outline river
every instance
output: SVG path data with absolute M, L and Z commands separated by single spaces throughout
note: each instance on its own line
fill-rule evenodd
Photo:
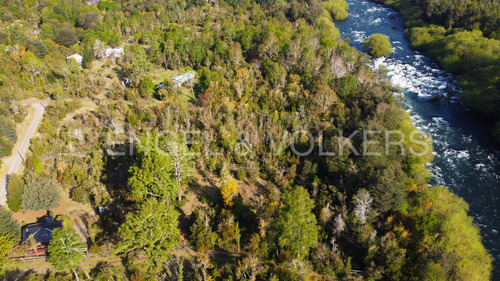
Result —
M 392 9 L 371 1 L 355 0 L 347 0 L 350 6 L 348 19 L 341 22 L 335 22 L 343 37 L 351 39 L 351 44 L 362 51 L 361 43 L 375 32 L 388 35 L 395 51 L 388 57 L 373 60 L 374 67 L 382 65 L 388 68 L 391 82 L 403 89 L 404 109 L 408 111 L 415 126 L 420 130 L 429 133 L 433 140 L 434 150 L 434 160 L 429 167 L 433 175 L 431 184 L 445 186 L 462 198 L 470 205 L 470 214 L 481 230 L 483 242 L 495 260 L 494 265 L 493 280 L 500 280 L 500 219 L 498 207 L 500 207 L 500 155 L 483 124 L 482 119 L 457 102 L 452 101 L 440 104 L 433 102 L 431 97 L 437 94 L 446 96 L 449 90 L 459 91 L 452 75 L 440 69 L 434 61 L 413 50 L 404 33 L 403 21 L 399 14 Z

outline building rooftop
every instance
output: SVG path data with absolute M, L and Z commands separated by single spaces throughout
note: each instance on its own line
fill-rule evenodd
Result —
M 72 55 L 67 57 L 67 60 L 71 60 L 69 59 L 73 58 L 75 59 L 78 64 L 79 62 L 79 64 L 83 62 L 83 56 L 82 56 L 78 54 L 74 54 Z
M 107 56 L 109 56 L 113 54 L 114 55 L 119 55 L 124 54 L 124 48 L 109 48 L 105 50 L 106 57 Z
M 46 216 L 41 218 L 39 222 L 26 225 L 22 227 L 22 242 L 23 244 L 27 241 L 32 234 L 37 243 L 50 243 L 52 233 L 54 229 L 63 227 L 63 220 L 55 220 L 51 217 Z
M 174 85 L 174 87 L 179 87 L 185 82 L 195 78 L 196 76 L 196 72 L 191 70 L 183 74 L 172 77 L 170 79 Z

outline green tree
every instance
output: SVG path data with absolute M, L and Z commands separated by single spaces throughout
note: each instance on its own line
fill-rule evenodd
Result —
M 20 228 L 13 218 L 11 212 L 10 212 L 3 207 L 0 206 L 0 235 L 6 235 L 10 238 L 16 241 L 19 239 L 20 235 Z
M 148 259 L 151 267 L 156 267 L 165 261 L 178 243 L 179 239 L 178 219 L 179 214 L 171 205 L 164 201 L 158 201 L 151 197 L 141 204 L 138 210 L 134 213 L 128 214 L 125 221 L 118 231 L 118 236 L 120 240 L 115 249 L 116 253 L 126 253 L 137 250 L 142 250 Z
M 279 63 L 275 62 L 271 60 L 266 60 L 263 65 L 263 73 L 273 88 L 281 87 L 284 86 L 286 79 L 286 75 L 287 73 L 284 67 Z
M 99 281 L 126 280 L 127 280 L 123 271 L 120 267 L 114 266 L 111 263 L 104 261 L 103 262 L 99 262 L 90 272 L 90 276 L 92 277 L 92 280 Z
M 138 78 L 143 76 L 151 68 L 151 64 L 148 59 L 147 55 L 144 49 L 141 45 L 135 44 L 125 48 L 125 53 L 127 53 L 123 67 L 126 74 L 131 77 L 132 80 L 139 80 Z
M 373 34 L 371 37 L 363 42 L 363 47 L 367 49 L 370 55 L 371 55 L 376 58 L 386 56 L 392 53 L 392 46 L 389 40 L 389 37 L 385 35 L 381 34 Z
M 46 45 L 43 41 L 37 40 L 29 40 L 26 46 L 26 48 L 32 52 L 39 58 L 43 58 L 48 52 Z
M 239 222 L 235 222 L 234 217 L 228 209 L 222 209 L 220 217 L 222 222 L 218 225 L 217 230 L 219 234 L 220 239 L 219 240 L 219 245 L 220 247 L 233 252 L 240 252 L 240 241 L 241 235 L 239 226 Z
M 54 268 L 58 270 L 68 270 L 72 271 L 78 281 L 79 279 L 76 270 L 80 262 L 83 257 L 83 253 L 86 248 L 86 243 L 82 241 L 82 239 L 73 228 L 58 228 L 53 231 L 51 241 L 48 249 L 49 255 L 48 262 L 51 263 Z
M 203 252 L 206 250 L 212 249 L 215 245 L 218 239 L 217 233 L 213 232 L 212 229 L 211 222 L 214 218 L 215 214 L 215 209 L 208 207 L 206 208 L 196 208 L 191 215 L 191 219 L 193 223 L 190 227 L 191 235 L 190 237 L 192 242 L 196 247 L 199 252 Z
M 128 182 L 132 190 L 133 195 L 139 200 L 149 196 L 159 197 L 165 200 L 170 200 L 175 197 L 177 191 L 175 182 L 172 178 L 172 163 L 170 157 L 161 154 L 156 151 L 152 151 L 148 153 L 140 152 L 137 162 L 130 169 L 131 176 Z
M 0 158 L 6 156 L 10 155 L 12 153 L 12 149 L 14 144 L 17 140 L 17 134 L 12 122 L 3 116 L 0 116 Z
M 44 210 L 52 209 L 57 207 L 61 198 L 60 189 L 57 183 L 54 179 L 50 178 L 43 177 L 35 173 L 30 173 L 24 176 L 24 191 L 21 197 L 22 201 L 22 208 L 25 210 Z
M 84 204 L 89 202 L 89 195 L 87 189 L 83 186 L 75 186 L 71 191 L 71 199 L 75 201 L 80 203 L 84 203 Z
M 24 71 L 25 71 L 30 74 L 30 82 L 32 85 L 34 81 L 34 77 L 38 76 L 41 72 L 43 68 L 39 60 L 31 51 L 27 51 L 21 61 L 22 66 Z
M 77 43 L 78 41 L 75 31 L 72 26 L 65 26 L 63 27 L 62 27 L 58 34 L 55 38 L 54 40 L 55 42 L 68 48 Z
M 142 97 L 151 97 L 154 92 L 154 88 L 155 86 L 150 76 L 145 76 L 141 81 L 139 85 L 139 91 Z
M 279 210 L 275 225 L 277 233 L 277 239 L 278 245 L 281 249 L 289 252 L 300 259 L 308 255 L 310 248 L 316 247 L 318 243 L 319 228 L 317 224 L 316 219 L 312 211 L 314 207 L 314 202 L 310 197 L 306 189 L 300 186 L 291 189 L 282 194 L 282 201 L 283 207 Z
M 96 11 L 88 11 L 85 13 L 82 12 L 79 16 L 78 21 L 78 25 L 86 29 L 92 28 L 96 26 L 96 23 L 99 19 L 99 13 Z
M 8 187 L 7 203 L 9 207 L 9 209 L 13 211 L 13 212 L 17 212 L 22 209 L 21 208 L 22 199 L 21 199 L 24 189 L 24 183 L 22 179 L 19 175 L 13 174 L 9 176 Z
M 10 264 L 11 260 L 7 257 L 11 252 L 11 251 L 15 244 L 15 241 L 8 235 L 4 234 L 0 234 L 0 269 L 9 264 Z
M 82 66 L 86 68 L 86 69 L 90 69 L 92 65 L 92 63 L 94 59 L 94 53 L 93 49 L 91 45 L 85 45 L 83 49 L 82 55 L 83 57 Z
M 159 142 L 158 146 L 159 150 L 159 153 L 168 155 L 172 164 L 172 170 L 175 187 L 177 191 L 177 197 L 179 203 L 182 198 L 183 187 L 188 177 L 192 175 L 194 166 L 193 157 L 191 152 L 187 146 L 185 145 L 184 141 L 179 134 L 171 134 L 169 135 L 165 135 L 165 138 L 159 138 Z
M 452 193 L 447 189 L 441 186 L 434 186 L 428 190 L 422 199 L 422 202 L 431 202 L 432 209 L 431 212 L 437 219 L 439 223 L 439 239 L 435 244 L 432 253 L 438 258 L 441 272 L 446 276 L 445 280 L 490 280 L 490 276 L 492 267 L 492 258 L 482 244 L 479 228 L 473 223 L 473 219 L 467 215 L 468 207 L 467 203 L 462 199 Z M 431 268 L 435 268 L 435 263 Z M 428 259 L 429 264 L 432 260 Z
M 349 5 L 346 1 L 342 0 L 330 0 L 323 2 L 323 6 L 331 15 L 334 20 L 339 21 L 345 20 L 348 16 L 348 14 L 347 10 L 349 6 Z

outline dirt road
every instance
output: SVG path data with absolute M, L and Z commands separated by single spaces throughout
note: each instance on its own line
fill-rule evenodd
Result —
M 7 166 L 7 171 L 6 175 L 1 175 L 0 184 L 0 205 L 4 205 L 6 202 L 6 196 L 7 190 L 6 188 L 8 175 L 15 173 L 20 170 L 22 163 L 24 162 L 25 156 L 32 138 L 36 132 L 39 124 L 41 121 L 45 110 L 44 106 L 40 103 L 33 103 L 31 106 L 35 108 L 35 111 L 30 122 L 28 127 L 23 135 L 21 136 L 20 141 L 16 146 L 16 148 L 12 155 L 4 159 L 3 164 Z

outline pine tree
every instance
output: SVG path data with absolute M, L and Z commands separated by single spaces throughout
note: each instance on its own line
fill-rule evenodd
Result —
M 164 150 L 170 156 L 177 192 L 178 201 L 180 202 L 182 198 L 183 185 L 188 177 L 192 174 L 194 165 L 192 153 L 188 148 L 183 142 L 184 140 L 178 135 L 173 135 L 175 136 L 170 136 L 161 144 L 159 149 Z
M 140 205 L 139 209 L 135 212 L 128 215 L 125 221 L 118 231 L 118 236 L 120 240 L 115 249 L 116 253 L 127 253 L 131 251 L 139 250 L 144 251 L 144 253 L 149 260 L 150 267 L 156 267 L 164 261 L 170 254 L 178 243 L 179 239 L 178 219 L 179 213 L 170 205 L 163 201 L 158 201 L 153 198 L 151 198 Z
M 6 235 L 10 238 L 16 241 L 20 238 L 20 228 L 13 218 L 10 212 L 5 209 L 5 208 L 0 206 L 0 235 Z
M 132 190 L 133 195 L 140 201 L 144 198 L 152 196 L 161 198 L 165 200 L 170 200 L 175 197 L 177 190 L 172 177 L 172 162 L 168 156 L 162 155 L 155 151 L 148 153 L 140 152 L 138 160 L 130 169 L 131 176 L 128 182 Z
M 316 218 L 312 212 L 315 202 L 311 199 L 307 190 L 300 186 L 298 186 L 282 194 L 282 202 L 283 206 L 278 213 L 275 225 L 275 229 L 277 233 L 277 240 L 279 248 L 288 252 L 300 259 L 304 258 L 308 255 L 310 248 L 318 246 L 318 240 L 319 228 L 316 221 Z
M 25 210 L 44 210 L 52 209 L 57 207 L 61 198 L 60 191 L 56 181 L 51 178 L 40 177 L 37 173 L 28 173 L 24 178 L 25 182 L 23 195 L 21 196 L 22 200 L 22 208 Z

